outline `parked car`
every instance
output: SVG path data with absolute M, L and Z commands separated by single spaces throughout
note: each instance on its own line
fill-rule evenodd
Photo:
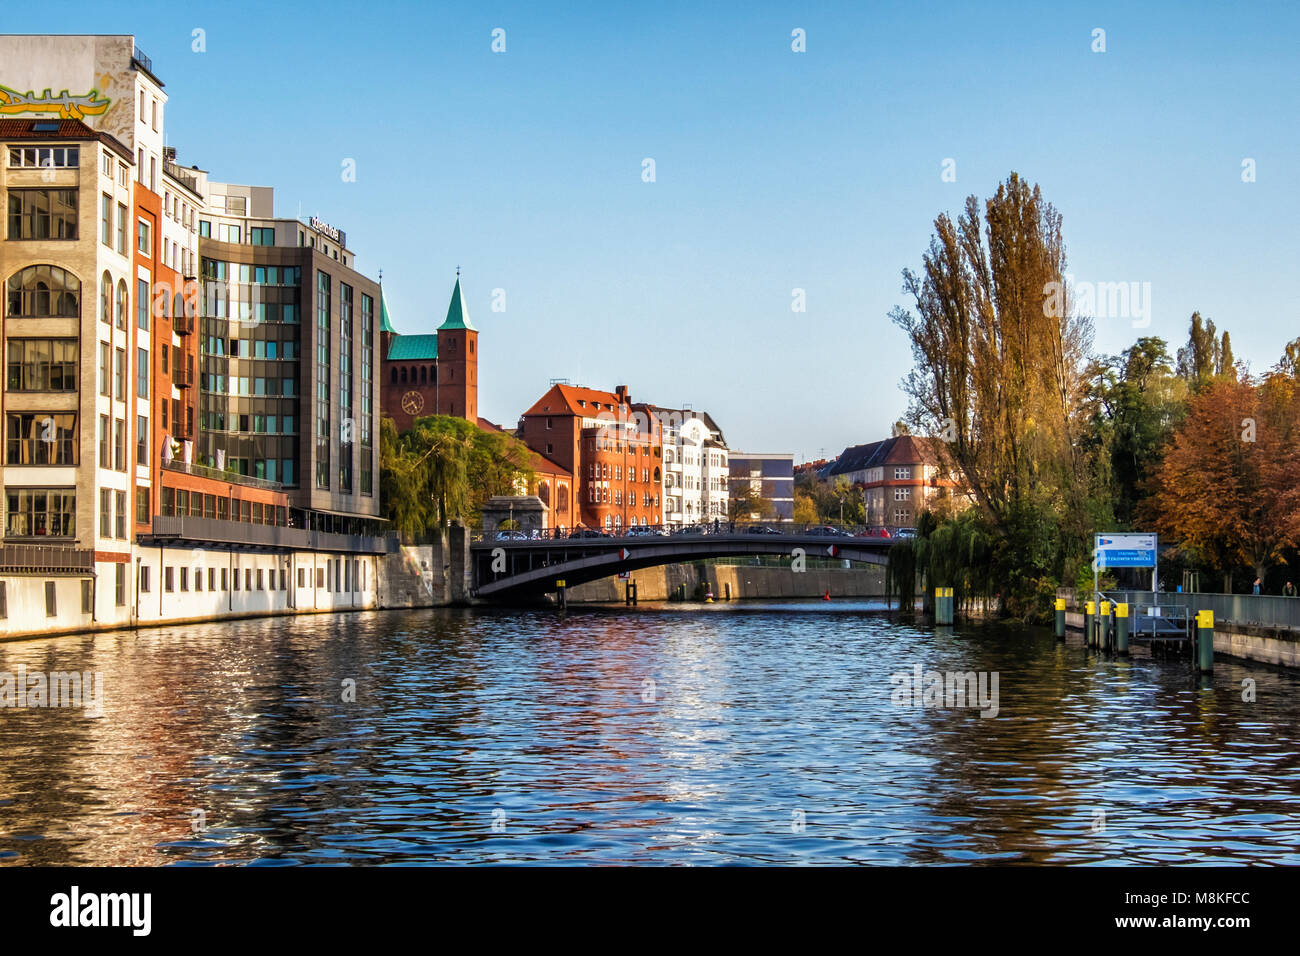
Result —
M 890 532 L 885 527 L 870 527 L 858 533 L 856 536 L 866 538 L 891 538 Z
M 658 527 L 642 526 L 628 528 L 627 535 L 639 537 L 650 536 L 666 536 L 668 532 Z
M 530 536 L 527 532 L 518 530 L 505 530 L 496 532 L 496 540 L 528 540 Z
M 753 525 L 746 528 L 746 534 L 779 535 L 781 532 L 768 526 L 762 525 Z
M 689 525 L 675 529 L 672 533 L 678 535 L 687 534 L 700 535 L 706 533 L 704 527 L 699 525 Z
M 585 528 L 574 530 L 570 536 L 574 538 L 608 538 L 613 536 L 608 533 L 597 529 Z
M 895 533 L 895 538 L 906 539 L 915 538 L 917 533 L 915 528 L 898 528 Z
M 803 533 L 808 535 L 823 536 L 848 537 L 849 533 L 840 529 L 827 525 L 822 526 L 815 526 L 808 529 Z

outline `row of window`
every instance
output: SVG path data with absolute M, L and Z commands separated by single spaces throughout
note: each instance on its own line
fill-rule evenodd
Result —
M 611 467 L 609 463 L 600 463 L 589 463 L 588 478 L 594 480 L 609 480 L 611 476 Z M 615 464 L 612 468 L 613 481 L 621 481 L 623 477 L 623 467 Z M 651 479 L 650 469 L 643 467 L 640 471 L 640 482 L 649 483 Z M 628 481 L 633 483 L 637 482 L 637 468 L 629 466 L 627 470 Z M 654 480 L 656 484 L 660 479 L 660 471 L 656 468 L 654 472 Z
M 589 486 L 589 503 L 611 503 L 611 490 L 607 487 Z M 643 492 L 641 496 L 641 506 L 646 507 L 658 507 L 660 495 Z M 620 506 L 624 503 L 623 492 L 619 488 L 612 491 L 613 504 Z M 638 493 L 629 491 L 627 495 L 627 505 L 636 506 Z

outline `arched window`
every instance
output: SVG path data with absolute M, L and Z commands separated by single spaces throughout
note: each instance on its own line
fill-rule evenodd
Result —
M 398 370 L 395 366 L 391 370 L 390 374 L 391 384 L 398 384 Z
M 550 504 L 550 486 L 545 483 L 539 483 L 537 491 L 539 497 L 543 504 L 549 506 Z
M 438 381 L 438 374 L 437 365 L 435 364 L 432 369 L 431 376 L 431 382 L 436 385 Z
M 8 315 L 12 317 L 78 317 L 80 312 L 81 282 L 71 273 L 61 268 L 49 265 L 30 266 L 11 276 L 8 282 Z
M 653 473 L 653 479 L 656 484 L 660 482 L 661 478 L 660 469 L 656 467 Z
M 106 270 L 101 277 L 100 292 L 100 320 L 107 324 L 111 324 L 112 318 L 112 307 L 113 285 L 110 275 Z
M 427 384 L 427 367 L 422 366 L 419 370 L 420 376 L 420 384 Z
M 121 329 L 125 329 L 127 316 L 128 304 L 128 293 L 126 284 L 124 280 L 119 280 L 116 291 L 115 304 L 115 327 Z
M 612 518 L 610 515 L 606 515 L 604 521 L 604 526 L 605 530 L 610 530 L 612 526 Z
M 401 384 L 407 384 L 407 370 L 404 366 L 400 371 L 400 378 Z

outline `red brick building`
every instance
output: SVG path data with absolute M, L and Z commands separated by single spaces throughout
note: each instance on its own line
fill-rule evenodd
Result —
M 573 476 L 575 526 L 611 530 L 661 523 L 662 467 L 662 436 L 659 422 L 633 408 L 625 385 L 612 392 L 556 383 L 521 417 L 518 435 L 529 447 Z
M 432 334 L 403 335 L 392 326 L 386 302 L 381 295 L 381 414 L 393 420 L 399 432 L 407 430 L 415 418 L 436 415 L 456 416 L 478 423 L 477 331 L 471 323 L 463 297 L 458 273 L 444 323 Z

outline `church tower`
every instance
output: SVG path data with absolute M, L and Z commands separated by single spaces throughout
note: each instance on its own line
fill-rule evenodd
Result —
M 445 321 L 437 330 L 437 390 L 436 399 L 437 413 L 465 418 L 472 423 L 478 422 L 477 388 L 477 331 L 472 324 L 464 303 L 458 270 L 457 277 Z

